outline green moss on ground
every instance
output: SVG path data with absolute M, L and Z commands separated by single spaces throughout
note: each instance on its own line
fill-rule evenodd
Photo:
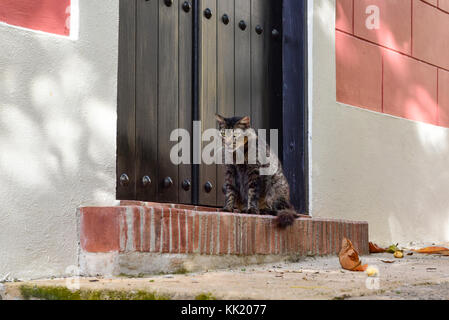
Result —
M 195 300 L 216 300 L 218 299 L 211 294 L 213 293 L 204 293 L 197 295 L 195 298 Z
M 49 300 L 171 300 L 170 296 L 142 290 L 134 291 L 112 290 L 93 290 L 83 289 L 72 291 L 65 287 L 40 286 L 22 285 L 19 289 L 23 298 L 27 300 L 34 298 L 34 299 Z

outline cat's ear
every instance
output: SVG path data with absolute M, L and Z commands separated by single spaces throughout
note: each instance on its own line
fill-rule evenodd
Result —
M 225 123 L 225 118 L 218 114 L 215 115 L 215 116 L 218 123 L 222 124 Z
M 246 127 L 250 127 L 250 117 L 246 116 L 247 117 L 244 117 L 238 122 L 239 124 L 244 126 Z

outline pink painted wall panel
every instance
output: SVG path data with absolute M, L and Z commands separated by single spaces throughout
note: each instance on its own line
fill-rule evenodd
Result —
M 420 1 L 414 1 L 413 14 L 413 56 L 417 58 L 449 70 L 449 14 L 441 11 Z
M 437 124 L 437 68 L 398 53 L 386 50 L 384 57 L 384 112 L 393 115 L 409 119 L 433 124 Z
M 344 31 L 349 33 L 353 33 L 353 10 L 354 0 L 337 0 L 336 3 L 336 28 L 339 30 Z
M 440 68 L 438 75 L 438 102 L 439 106 L 438 119 L 438 124 L 445 127 L 449 127 L 449 71 L 441 70 Z
M 344 103 L 385 113 L 400 117 L 442 126 L 449 127 L 449 0 L 356 0 L 352 8 L 341 0 L 337 13 L 336 37 L 337 100 Z M 369 30 L 365 24 L 368 15 L 365 9 L 370 5 L 376 5 L 380 10 L 380 29 Z M 343 29 L 351 23 L 340 17 L 351 17 L 352 13 L 354 27 L 353 34 Z M 381 65 L 381 76 L 379 77 L 379 65 Z M 380 91 L 380 102 L 376 94 Z
M 70 33 L 70 25 L 69 21 L 70 17 L 70 0 L 0 0 L 0 22 L 4 22 L 8 24 L 21 27 L 55 34 L 68 36 Z
M 438 6 L 438 0 L 422 0 L 423 1 L 435 6 Z M 440 1 L 442 0 L 439 0 Z
M 411 12 L 412 8 L 411 4 L 411 0 L 392 0 L 388 1 L 382 0 L 356 0 L 354 3 L 354 32 L 356 36 L 363 38 L 381 45 L 407 54 L 411 54 L 411 39 L 412 17 Z M 372 5 L 379 7 L 379 18 L 380 22 L 379 29 L 367 29 L 366 22 L 369 16 L 366 12 L 367 8 Z
M 361 107 L 380 112 L 382 111 L 382 90 L 381 86 L 382 76 L 382 61 L 381 48 L 353 37 L 337 30 L 336 34 L 337 76 L 337 100 L 344 103 Z
M 447 11 L 445 12 L 449 12 L 449 0 L 439 0 L 438 3 L 438 7 L 442 10 Z

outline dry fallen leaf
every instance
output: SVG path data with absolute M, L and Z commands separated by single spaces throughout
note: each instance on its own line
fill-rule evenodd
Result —
M 394 263 L 396 261 L 385 260 L 381 260 L 381 262 L 385 263 L 390 264 Z
M 418 253 L 429 254 L 436 254 L 449 255 L 449 249 L 444 247 L 428 247 L 424 248 L 415 250 L 413 249 L 411 250 Z
M 342 248 L 339 254 L 339 260 L 342 267 L 344 269 L 352 271 L 364 271 L 366 270 L 368 266 L 366 265 L 361 266 L 361 260 L 360 262 L 359 256 L 352 243 L 349 239 L 345 238 L 342 241 Z
M 369 242 L 369 252 L 372 253 L 383 253 L 387 251 L 387 250 L 378 246 L 378 245 L 371 242 Z
M 368 268 L 368 264 L 364 264 L 366 265 L 360 265 L 351 271 L 359 271 L 363 272 L 367 270 Z

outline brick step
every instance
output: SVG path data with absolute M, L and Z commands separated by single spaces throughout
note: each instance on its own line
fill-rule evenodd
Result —
M 311 255 L 330 255 L 339 253 L 342 237 L 349 237 L 360 254 L 367 254 L 369 250 L 368 243 L 368 224 L 364 222 L 324 219 L 312 219 L 307 216 L 297 219 L 291 227 L 281 230 L 275 226 L 274 217 L 219 212 L 216 208 L 128 201 L 122 201 L 119 207 L 84 207 L 79 209 L 78 213 L 80 229 L 80 268 L 87 275 L 130 273 L 172 272 L 179 269 L 192 271 L 222 265 L 226 267 L 243 263 L 255 263 L 277 261 L 290 257 L 297 257 Z

